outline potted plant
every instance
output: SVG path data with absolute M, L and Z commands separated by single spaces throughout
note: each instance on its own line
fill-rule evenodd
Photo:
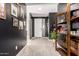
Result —
M 53 46 L 55 46 L 55 41 L 57 38 L 57 34 L 55 28 L 52 32 L 51 30 L 51 39 L 53 42 Z

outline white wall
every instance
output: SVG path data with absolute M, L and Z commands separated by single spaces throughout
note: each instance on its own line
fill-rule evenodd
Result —
M 72 4 L 71 6 L 71 10 L 79 9 L 79 3 L 75 3 L 77 4 Z
M 46 31 L 45 24 L 45 19 L 42 19 L 42 32 L 43 30 L 42 36 L 45 37 L 45 29 Z
M 27 15 L 27 45 L 30 41 L 30 19 L 31 21 L 29 13 L 34 13 L 43 14 L 47 14 L 48 16 L 49 12 L 57 12 L 57 5 L 59 4 L 51 3 L 53 4 L 49 3 L 51 4 L 43 4 L 31 5 L 27 5 L 27 9 L 26 7 L 27 13 L 26 11 Z
M 35 37 L 42 37 L 42 19 L 34 19 L 34 33 L 35 31 L 34 36 Z

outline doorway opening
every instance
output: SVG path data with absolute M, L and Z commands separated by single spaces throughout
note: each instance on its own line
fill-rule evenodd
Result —
M 48 29 L 49 29 L 48 23 L 49 25 L 48 18 L 49 17 L 35 17 L 31 16 L 31 32 L 30 30 L 31 34 L 31 38 L 34 37 L 48 37 L 48 31 L 49 33 Z

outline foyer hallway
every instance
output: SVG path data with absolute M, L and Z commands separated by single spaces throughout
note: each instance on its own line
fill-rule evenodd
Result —
M 54 45 L 53 47 L 52 41 L 49 41 L 48 38 L 43 38 L 45 37 L 41 38 L 32 38 L 32 41 L 31 39 L 30 44 L 25 46 L 17 55 L 18 56 L 60 56 L 60 54 L 56 51 Z

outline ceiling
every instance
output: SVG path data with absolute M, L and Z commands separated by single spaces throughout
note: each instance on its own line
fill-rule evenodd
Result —
M 41 5 L 50 4 L 54 4 L 52 3 L 26 3 L 27 6 L 36 5 Z
M 27 6 L 27 12 L 31 13 L 33 16 L 41 17 L 41 16 L 45 17 L 43 16 L 48 16 L 49 14 L 50 13 L 57 12 L 57 7 L 58 3 L 28 3 Z

